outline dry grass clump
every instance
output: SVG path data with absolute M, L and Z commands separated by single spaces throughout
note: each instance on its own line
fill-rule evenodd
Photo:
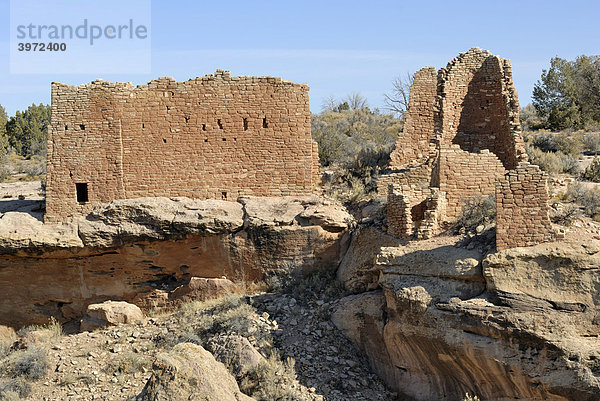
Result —
M 171 333 L 156 339 L 157 345 L 164 347 L 171 347 L 178 343 L 188 342 L 207 347 L 210 339 L 214 336 L 222 334 L 236 334 L 246 337 L 254 337 L 259 345 L 270 344 L 272 339 L 269 331 L 263 329 L 257 325 L 258 317 L 254 308 L 247 303 L 247 299 L 237 294 L 229 294 L 221 298 L 201 302 L 195 301 L 183 304 L 173 316 L 177 321 L 177 326 L 186 328 L 178 333 Z
M 106 373 L 113 374 L 133 374 L 139 372 L 144 372 L 150 369 L 152 364 L 150 360 L 142 354 L 130 352 L 124 356 L 118 359 L 109 362 L 104 369 Z
M 284 363 L 278 353 L 274 351 L 269 358 L 248 373 L 241 381 L 240 386 L 240 390 L 246 394 L 250 395 L 255 399 L 259 401 L 284 400 L 288 401 L 303 400 L 302 394 L 295 387 L 296 376 L 294 359 L 288 357 Z
M 526 149 L 530 162 L 539 166 L 543 170 L 550 174 L 557 174 L 566 173 L 575 175 L 579 173 L 579 165 L 576 157 L 570 154 L 565 154 L 559 151 L 557 152 L 545 152 L 535 147 L 527 145 Z
M 9 354 L 11 348 L 14 343 L 17 339 L 16 332 L 12 328 L 5 326 L 0 326 L 0 358 L 2 358 Z
M 580 207 L 576 205 L 572 204 L 565 204 L 558 208 L 554 208 L 550 209 L 550 218 L 553 223 L 569 227 L 579 218 L 583 215 Z
M 32 333 L 36 333 L 35 335 L 36 339 L 54 340 L 62 336 L 63 332 L 62 325 L 52 316 L 49 321 L 46 325 L 34 325 L 28 326 L 19 330 L 17 334 L 21 337 L 28 337 L 32 335 Z
M 453 229 L 455 233 L 475 232 L 478 226 L 487 226 L 496 222 L 496 200 L 494 195 L 485 196 L 477 195 L 463 200 L 464 203 L 461 210 L 461 215 L 454 225 Z

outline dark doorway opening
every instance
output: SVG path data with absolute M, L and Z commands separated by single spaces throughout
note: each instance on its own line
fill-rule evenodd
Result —
M 76 183 L 76 188 L 77 202 L 82 203 L 88 202 L 89 199 L 88 194 L 88 184 L 86 183 Z

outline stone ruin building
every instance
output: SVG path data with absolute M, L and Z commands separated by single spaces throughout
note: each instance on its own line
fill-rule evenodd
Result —
M 428 238 L 440 232 L 443 227 L 455 221 L 460 215 L 464 200 L 476 195 L 495 195 L 497 210 L 497 229 L 496 240 L 498 249 L 532 245 L 551 240 L 553 233 L 548 213 L 548 193 L 546 175 L 536 166 L 528 163 L 521 132 L 518 97 L 512 83 L 512 69 L 509 61 L 478 48 L 473 48 L 457 57 L 437 72 L 433 67 L 426 67 L 416 72 L 410 92 L 409 107 L 406 115 L 404 131 L 397 140 L 390 162 L 391 174 L 381 177 L 378 183 L 378 191 L 388 198 L 387 214 L 390 234 L 403 238 Z
M 308 86 L 270 77 L 231 77 L 228 71 L 217 70 L 216 74 L 180 82 L 164 77 L 136 87 L 128 83 L 112 83 L 99 80 L 80 86 L 70 86 L 58 83 L 52 83 L 52 113 L 48 144 L 46 221 L 62 221 L 71 216 L 88 214 L 95 205 L 118 199 L 145 197 L 170 197 L 209 198 L 234 200 L 241 195 L 268 196 L 296 195 L 310 193 L 318 180 L 318 149 L 311 136 Z

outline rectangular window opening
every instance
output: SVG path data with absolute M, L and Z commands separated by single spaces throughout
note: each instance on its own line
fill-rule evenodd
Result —
M 85 130 L 85 125 L 84 124 L 80 124 L 80 128 L 81 130 Z
M 248 120 L 247 118 L 243 118 L 243 127 L 244 131 L 247 131 L 248 129 Z
M 88 194 L 88 184 L 86 183 L 76 183 L 76 190 L 77 202 L 82 203 L 88 202 L 89 199 Z
M 206 124 L 202 124 L 202 131 L 206 131 Z
M 218 119 L 217 122 L 219 129 L 223 129 L 223 125 L 222 124 L 221 119 Z
M 263 128 L 268 128 L 267 118 L 265 116 L 263 119 Z
M 227 200 L 227 192 L 224 191 L 220 194 L 222 194 L 222 200 Z

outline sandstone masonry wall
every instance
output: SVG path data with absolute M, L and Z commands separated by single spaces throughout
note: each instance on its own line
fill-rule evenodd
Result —
M 548 192 L 546 174 L 540 170 L 538 166 L 523 162 L 496 183 L 497 222 L 496 245 L 498 250 L 524 246 L 529 246 L 552 240 L 554 235 L 548 212 Z
M 378 193 L 383 196 L 387 196 L 389 185 L 392 184 L 399 186 L 410 186 L 416 190 L 429 188 L 431 185 L 432 171 L 433 167 L 431 163 L 426 163 L 413 167 L 407 167 L 407 169 L 386 175 L 380 177 L 377 182 L 378 188 Z
M 416 72 L 411 91 L 404 132 L 398 137 L 389 166 L 393 173 L 378 179 L 378 192 L 388 198 L 388 232 L 403 238 L 411 237 L 426 238 L 440 231 L 440 227 L 455 222 L 460 215 L 465 200 L 476 195 L 501 194 L 498 200 L 498 216 L 512 216 L 519 228 L 527 227 L 526 231 L 514 236 L 507 225 L 511 219 L 498 219 L 499 247 L 539 243 L 549 239 L 551 230 L 547 216 L 548 208 L 544 177 L 533 171 L 525 172 L 519 163 L 527 161 L 519 119 L 519 104 L 512 80 L 512 69 L 509 61 L 475 47 L 457 57 L 435 75 L 435 69 L 429 67 Z M 527 196 L 521 196 L 524 189 L 509 181 L 509 187 L 497 187 L 496 180 L 503 180 L 507 171 L 512 173 L 517 166 L 519 181 L 525 182 Z M 501 210 L 506 204 L 509 210 Z
M 472 48 L 469 52 L 463 53 L 449 63 L 447 67 L 440 70 L 438 80 L 438 96 L 440 115 L 436 129 L 436 134 L 440 139 L 443 148 L 457 143 L 461 149 L 470 152 L 476 152 L 483 149 L 488 149 L 498 157 L 507 169 L 513 169 L 525 153 L 520 133 L 520 124 L 518 118 L 519 103 L 512 85 L 512 70 L 509 61 L 493 55 L 490 52 Z
M 506 171 L 498 157 L 486 149 L 478 153 L 467 152 L 460 149 L 458 145 L 453 145 L 448 149 L 443 149 L 440 153 L 439 167 L 440 171 L 440 190 L 446 193 L 447 204 L 444 219 L 448 221 L 454 221 L 460 216 L 464 200 L 477 195 L 487 196 L 495 194 L 495 182 L 504 176 Z
M 431 134 L 434 128 L 434 106 L 437 87 L 437 74 L 435 68 L 431 67 L 427 67 L 420 70 L 415 73 L 410 93 L 409 100 L 410 107 L 406 113 L 404 128 L 398 139 L 395 147 L 390 156 L 390 167 L 394 169 L 398 169 L 423 157 L 428 155 L 430 150 Z
M 46 221 L 61 221 L 70 216 L 88 213 L 95 205 L 117 199 L 153 196 L 229 199 L 234 200 L 241 195 L 270 196 L 309 194 L 318 181 L 318 150 L 311 137 L 308 86 L 270 77 L 231 77 L 229 72 L 218 70 L 216 74 L 181 82 L 168 78 L 161 78 L 136 87 L 130 84 L 98 81 L 76 87 L 57 83 L 52 84 L 52 119 L 48 142 L 48 168 Z M 81 196 L 87 195 L 87 201 L 78 200 L 76 184 L 80 184 Z

